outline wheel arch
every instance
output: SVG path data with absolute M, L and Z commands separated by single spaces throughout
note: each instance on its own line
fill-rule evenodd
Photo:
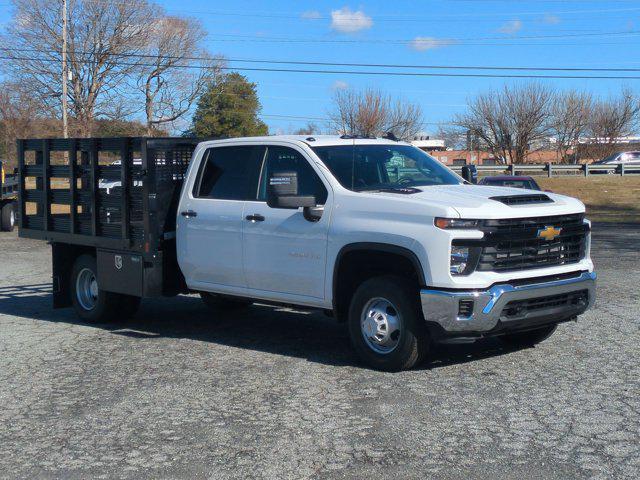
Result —
M 423 266 L 416 254 L 408 248 L 393 244 L 373 242 L 356 242 L 345 245 L 341 248 L 337 255 L 333 270 L 332 285 L 332 308 L 335 317 L 341 320 L 348 309 L 348 302 L 355 287 L 363 281 L 373 276 L 387 274 L 399 274 L 413 278 L 419 287 L 426 284 Z M 360 262 L 367 257 L 373 263 L 363 266 Z M 350 268 L 358 264 L 358 268 Z

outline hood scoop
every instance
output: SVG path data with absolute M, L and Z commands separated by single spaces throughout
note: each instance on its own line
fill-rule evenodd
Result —
M 531 194 L 529 195 L 520 195 L 502 196 L 498 196 L 490 197 L 490 199 L 500 202 L 507 205 L 523 205 L 532 204 L 549 203 L 553 203 L 552 199 L 546 195 L 542 194 Z

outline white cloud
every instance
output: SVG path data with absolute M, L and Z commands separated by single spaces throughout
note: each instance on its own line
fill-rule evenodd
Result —
M 523 25 L 522 21 L 518 20 L 514 20 L 504 23 L 498 31 L 501 33 L 508 34 L 514 34 L 521 30 Z
M 349 88 L 349 84 L 347 82 L 340 80 L 336 80 L 332 85 L 331 89 L 332 88 L 334 90 L 344 90 L 348 88 Z
M 371 28 L 373 24 L 373 21 L 371 17 L 365 14 L 363 10 L 353 11 L 348 7 L 344 7 L 341 9 L 331 11 L 331 20 L 331 29 L 344 33 L 352 33 Z
M 306 11 L 301 14 L 301 18 L 306 19 L 316 20 L 322 18 L 322 14 L 318 11 L 316 10 L 312 10 L 310 11 Z
M 557 16 L 552 14 L 546 14 L 543 19 L 543 23 L 550 25 L 556 25 L 560 23 L 561 21 L 560 17 Z
M 422 37 L 418 36 L 409 43 L 409 47 L 415 50 L 420 51 L 424 51 L 438 48 L 450 45 L 454 43 L 451 39 L 440 39 L 432 37 Z

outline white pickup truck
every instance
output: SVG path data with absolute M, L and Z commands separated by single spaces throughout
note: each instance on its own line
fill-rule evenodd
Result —
M 34 166 L 22 158 L 21 236 L 47 239 L 53 244 L 54 306 L 74 306 L 82 319 L 99 322 L 133 315 L 141 297 L 197 292 L 213 309 L 240 308 L 255 302 L 292 305 L 323 310 L 347 325 L 354 349 L 369 366 L 387 371 L 410 368 L 424 356 L 433 342 L 461 342 L 496 335 L 509 344 L 532 345 L 552 335 L 558 323 L 574 320 L 594 303 L 596 277 L 590 255 L 590 224 L 581 201 L 553 193 L 473 185 L 412 145 L 391 140 L 332 136 L 272 136 L 206 141 L 183 148 L 185 140 L 122 139 L 61 142 L 44 145 L 27 139 L 18 151 L 36 151 Z M 31 199 L 23 178 L 42 174 L 41 190 L 55 173 L 49 166 L 49 152 L 56 147 L 71 157 L 70 177 L 82 186 L 68 198 L 72 213 L 53 215 L 49 204 L 68 200 L 60 193 L 28 216 L 24 204 Z M 120 165 L 101 166 L 98 151 L 120 152 Z M 104 177 L 122 181 L 107 194 L 96 187 Z M 111 219 L 103 224 L 102 211 L 108 207 Z M 121 210 L 121 218 L 114 217 L 114 208 Z

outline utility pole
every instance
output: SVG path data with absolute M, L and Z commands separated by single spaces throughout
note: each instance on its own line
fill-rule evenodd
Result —
M 62 34 L 62 110 L 63 132 L 64 138 L 68 138 L 68 126 L 67 103 L 68 89 L 67 84 L 68 80 L 67 63 L 67 0 L 62 0 L 62 15 L 63 19 Z

